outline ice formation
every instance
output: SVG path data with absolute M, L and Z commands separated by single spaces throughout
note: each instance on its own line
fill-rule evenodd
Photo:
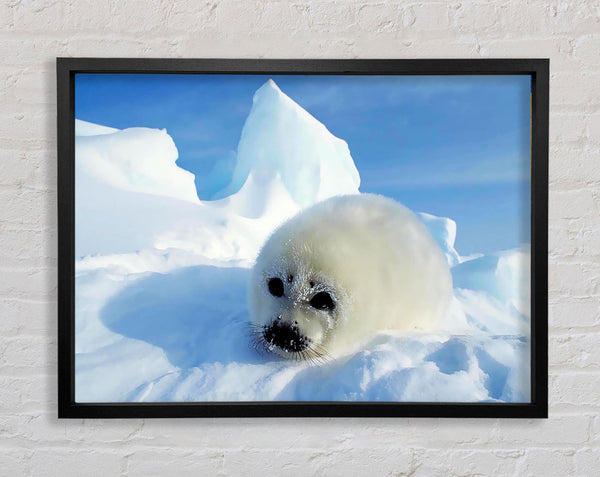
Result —
M 450 266 L 453 266 L 460 263 L 461 259 L 454 247 L 456 236 L 456 223 L 451 219 L 443 217 L 438 217 L 425 213 L 419 213 L 418 216 L 426 226 L 444 253 L 447 261 Z
M 216 196 L 236 198 L 236 209 L 243 215 L 255 218 L 261 215 L 272 202 L 259 199 L 265 189 L 285 190 L 291 199 L 300 209 L 335 195 L 358 193 L 360 178 L 346 142 L 332 135 L 326 127 L 281 91 L 273 81 L 269 79 L 254 95 L 252 108 L 242 130 L 232 182 Z M 253 207 L 244 207 L 249 202 Z
M 104 127 L 99 134 L 91 134 L 93 131 L 90 125 L 78 121 L 76 125 L 76 142 L 77 172 L 81 174 L 87 174 L 104 183 L 117 189 L 176 198 L 194 203 L 198 203 L 193 174 L 178 167 L 175 163 L 178 153 L 173 141 L 166 131 L 146 128 L 131 128 L 124 130 L 112 130 Z
M 281 400 L 529 401 L 529 252 L 527 247 L 466 260 L 453 248 L 457 225 L 450 219 L 421 214 L 421 218 L 439 244 L 452 268 L 455 289 L 451 309 L 438 333 L 376 334 L 362 350 L 320 366 L 290 363 L 256 354 L 248 345 L 246 298 L 249 269 L 264 239 L 282 221 L 308 205 L 332 195 L 358 193 L 360 178 L 346 144 L 281 92 L 272 81 L 258 89 L 239 144 L 232 182 L 212 201 L 198 201 L 192 174 L 176 166 L 177 150 L 167 131 L 144 128 L 122 130 L 76 121 L 76 401 L 83 402 L 136 401 Z

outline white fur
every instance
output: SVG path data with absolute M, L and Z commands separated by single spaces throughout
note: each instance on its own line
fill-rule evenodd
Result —
M 391 199 L 371 194 L 360 194 L 334 197 L 312 206 L 280 226 L 264 244 L 253 270 L 250 292 L 251 321 L 259 329 L 280 317 L 283 322 L 294 323 L 319 348 L 334 356 L 346 352 L 374 333 L 383 330 L 434 329 L 438 324 L 450 302 L 452 291 L 452 279 L 444 255 L 426 228 L 410 210 Z M 335 298 L 336 306 L 332 312 L 313 309 L 308 302 L 318 291 L 327 291 Z M 275 297 L 269 293 L 267 283 L 271 277 L 280 277 L 285 285 L 284 297 Z M 295 357 L 271 345 L 269 350 L 285 357 Z M 291 283 L 286 280 L 289 275 L 294 277 Z

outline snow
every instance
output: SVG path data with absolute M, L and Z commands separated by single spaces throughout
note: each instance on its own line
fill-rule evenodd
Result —
M 77 173 L 90 175 L 101 182 L 118 189 L 170 197 L 194 203 L 199 202 L 195 188 L 193 174 L 178 167 L 175 163 L 178 153 L 173 141 L 166 131 L 147 128 L 130 128 L 96 135 L 76 136 Z
M 453 246 L 458 228 L 453 220 L 423 213 L 419 215 L 446 255 L 454 280 L 454 299 L 442 327 L 434 333 L 384 333 L 368 337 L 362 349 L 320 365 L 283 361 L 268 353 L 259 353 L 250 346 L 246 302 L 250 269 L 263 242 L 280 223 L 309 205 L 336 194 L 359 193 L 360 178 L 347 145 L 269 81 L 255 93 L 252 109 L 242 131 L 231 182 L 209 201 L 197 200 L 193 175 L 176 166 L 177 148 L 166 131 L 146 128 L 117 129 L 76 121 L 76 398 L 77 402 L 301 400 L 435 401 L 492 401 L 529 402 L 530 394 L 529 248 L 525 247 L 482 256 L 462 257 Z
M 520 314 L 529 318 L 530 314 L 530 295 L 529 291 L 530 275 L 530 251 L 528 246 L 523 246 L 515 250 L 499 252 L 494 254 L 481 256 L 465 262 L 453 268 L 453 276 L 454 286 L 459 288 L 483 291 L 505 304 L 512 307 Z
M 447 261 L 450 266 L 454 266 L 462 261 L 460 256 L 454 247 L 457 229 L 456 222 L 449 218 L 442 217 L 438 217 L 425 213 L 419 213 L 417 215 L 425 225 L 444 253 L 446 257 Z

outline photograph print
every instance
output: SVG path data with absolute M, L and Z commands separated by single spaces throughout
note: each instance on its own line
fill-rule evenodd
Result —
M 74 382 L 76 403 L 180 403 L 284 401 L 430 403 L 531 403 L 531 175 L 532 75 L 446 75 L 174 74 L 76 73 L 74 81 L 75 123 L 75 225 Z

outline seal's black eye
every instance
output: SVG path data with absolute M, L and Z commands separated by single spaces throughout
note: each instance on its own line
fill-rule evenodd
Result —
M 320 292 L 315 294 L 311 300 L 310 305 L 315 308 L 321 310 L 332 310 L 335 308 L 335 304 L 332 298 L 329 293 L 325 292 Z
M 288 283 L 291 283 L 292 282 L 294 277 L 292 276 L 294 275 L 288 275 L 287 279 Z
M 278 297 L 282 297 L 284 293 L 284 286 L 282 280 L 278 278 L 271 278 L 268 282 L 268 288 L 270 293 L 274 296 Z

